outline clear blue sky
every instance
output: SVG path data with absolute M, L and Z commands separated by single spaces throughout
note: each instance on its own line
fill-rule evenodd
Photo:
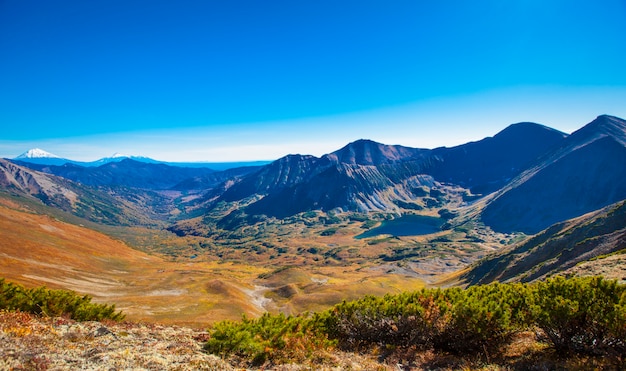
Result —
M 604 113 L 626 118 L 626 0 L 578 1 L 572 0 L 380 1 L 283 1 L 39 0 L 0 0 L 0 157 L 12 157 L 37 146 L 61 156 L 79 160 L 92 160 L 119 152 L 172 161 L 225 161 L 274 159 L 290 153 L 322 155 L 357 139 L 366 138 L 385 143 L 427 148 L 455 145 L 489 136 L 517 121 L 535 121 L 570 133 Z

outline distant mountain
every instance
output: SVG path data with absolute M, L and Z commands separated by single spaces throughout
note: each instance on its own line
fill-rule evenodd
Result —
M 0 158 L 0 192 L 42 204 L 94 222 L 113 225 L 142 225 L 155 224 L 155 220 L 164 218 L 150 206 L 155 205 L 155 199 L 159 199 L 157 203 L 165 203 L 169 201 L 155 193 L 147 193 L 136 190 L 132 195 L 115 193 L 109 190 L 96 189 L 58 176 L 41 172 L 24 167 Z
M 498 252 L 480 261 L 471 267 L 467 273 L 463 274 L 462 279 L 468 284 L 484 284 L 496 281 L 504 282 L 511 281 L 517 281 L 528 282 L 566 271 L 580 263 L 604 255 L 621 250 L 626 249 L 626 200 L 577 218 L 555 224 L 532 237 L 511 247 Z
M 151 164 L 163 164 L 177 167 L 196 168 L 209 168 L 216 171 L 220 171 L 240 167 L 244 167 L 261 166 L 270 163 L 270 161 L 252 161 L 230 162 L 169 162 L 156 160 L 142 156 L 135 156 L 116 153 L 109 157 L 105 157 L 92 162 L 85 162 L 72 160 L 60 157 L 38 148 L 31 149 L 12 159 L 27 164 L 52 165 L 60 166 L 67 164 L 71 164 L 86 167 L 96 167 L 113 162 L 119 162 L 128 159 Z
M 62 165 L 68 162 L 71 162 L 71 160 L 65 159 L 41 149 L 37 148 L 33 148 L 21 154 L 14 159 L 16 160 L 31 163 L 49 165 Z
M 42 158 L 40 159 L 47 158 L 55 158 L 60 159 L 60 157 L 58 156 L 38 148 L 34 148 L 27 151 L 16 157 L 16 159 L 29 159 Z
M 626 198 L 626 121 L 615 117 L 603 115 L 566 138 L 556 147 L 542 156 L 531 166 L 490 198 L 481 214 L 482 221 L 496 231 L 505 232 L 519 231 L 531 234 L 536 233 L 555 223 L 576 217 L 601 208 Z
M 72 161 L 72 163 L 77 165 L 84 166 L 95 167 L 114 162 L 120 162 L 126 160 L 133 160 L 138 162 L 151 163 L 155 164 L 160 162 L 147 157 L 141 156 L 132 156 L 119 153 L 115 153 L 109 157 L 105 157 L 95 161 L 91 162 L 80 162 Z
M 96 186 L 123 186 L 143 189 L 166 190 L 187 179 L 214 173 L 210 168 L 189 168 L 175 167 L 158 163 L 152 163 L 142 162 L 130 159 L 123 159 L 119 161 L 109 162 L 97 167 L 85 167 L 72 164 L 57 166 L 52 165 L 48 166 L 43 165 L 29 166 L 32 168 L 78 182 L 85 185 Z

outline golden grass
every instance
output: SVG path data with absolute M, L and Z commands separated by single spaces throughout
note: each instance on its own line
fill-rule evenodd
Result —
M 30 287 L 44 285 L 51 288 L 61 288 L 91 295 L 95 302 L 113 303 L 131 320 L 203 326 L 224 319 L 240 319 L 242 315 L 257 316 L 265 310 L 292 313 L 324 309 L 343 300 L 355 299 L 366 294 L 381 295 L 424 286 L 420 279 L 364 269 L 362 264 L 348 264 L 344 266 L 323 267 L 309 266 L 296 259 L 292 263 L 301 266 L 272 273 L 281 263 L 269 266 L 202 260 L 184 260 L 174 261 L 133 249 L 121 241 L 85 227 L 66 223 L 45 215 L 28 212 L 15 203 L 5 202 L 0 206 L 0 261 L 1 277 Z M 287 298 L 272 295 L 270 288 L 292 284 L 295 294 Z M 348 237 L 341 235 L 319 238 L 325 245 L 349 242 Z M 291 244 L 305 243 L 305 238 L 287 241 Z

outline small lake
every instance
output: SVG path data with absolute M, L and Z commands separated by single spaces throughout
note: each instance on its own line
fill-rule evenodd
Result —
M 445 222 L 443 218 L 421 215 L 405 215 L 395 219 L 382 221 L 381 225 L 375 228 L 374 228 L 354 237 L 358 239 L 373 237 L 381 235 L 404 236 L 424 235 L 439 232 L 441 227 Z

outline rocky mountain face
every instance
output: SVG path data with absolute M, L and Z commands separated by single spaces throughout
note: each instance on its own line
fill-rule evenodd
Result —
M 450 148 L 440 148 L 433 150 L 433 155 L 437 160 L 429 171 L 437 180 L 454 183 L 471 189 L 472 193 L 485 194 L 498 190 L 528 167 L 542 155 L 555 146 L 559 145 L 567 136 L 566 134 L 539 124 L 529 123 L 519 123 L 511 125 L 494 136 L 478 141 Z
M 626 121 L 606 115 L 599 117 L 591 123 L 566 138 L 556 147 L 542 156 L 531 166 L 495 194 L 488 202 L 481 214 L 482 221 L 497 231 L 505 232 L 520 231 L 530 234 L 536 233 L 553 224 L 565 220 L 596 210 L 626 198 Z
M 336 163 L 341 163 L 355 165 L 363 165 L 376 166 L 384 164 L 389 164 L 422 158 L 428 154 L 430 150 L 421 149 L 406 147 L 398 145 L 386 145 L 369 140 L 358 140 L 330 154 L 323 156 Z
M 138 190 L 128 194 L 123 194 L 110 189 L 98 189 L 57 176 L 33 170 L 0 158 L 0 183 L 1 191 L 15 197 L 33 201 L 97 223 L 116 225 L 154 224 L 154 220 L 162 219 L 158 214 L 159 207 L 155 206 L 169 201 L 156 194 L 143 192 Z
M 309 156 L 293 155 L 282 158 L 254 173 L 248 175 L 219 192 L 213 194 L 214 204 L 245 199 L 256 195 L 262 198 L 248 206 L 244 211 L 249 214 L 261 214 L 281 218 L 309 210 L 332 210 L 366 212 L 371 211 L 400 212 L 399 204 L 409 208 L 423 208 L 425 189 L 444 188 L 443 183 L 452 183 L 476 192 L 487 192 L 497 189 L 527 168 L 532 162 L 550 148 L 559 144 L 567 135 L 538 124 L 523 123 L 510 126 L 494 137 L 452 148 L 420 149 L 394 145 L 386 145 L 368 140 L 359 140 L 320 158 Z

